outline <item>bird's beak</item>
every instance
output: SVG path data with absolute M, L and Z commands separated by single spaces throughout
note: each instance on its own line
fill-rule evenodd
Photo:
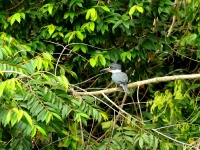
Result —
M 106 68 L 99 71 L 101 72 L 105 71 L 109 72 L 110 71 L 110 67 L 108 68 Z

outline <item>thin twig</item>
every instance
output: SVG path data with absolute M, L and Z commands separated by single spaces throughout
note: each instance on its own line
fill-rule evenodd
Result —
M 152 129 L 152 130 L 160 135 L 161 135 L 167 138 L 168 139 L 169 139 L 177 143 L 191 147 L 196 148 L 196 147 L 190 144 L 185 143 L 177 140 L 160 132 L 155 129 Z
M 97 141 L 101 141 L 107 134 L 111 129 L 114 129 L 114 127 L 118 120 L 121 115 L 121 113 L 125 112 L 126 113 L 123 109 L 123 107 L 127 98 L 127 93 L 125 93 L 124 97 L 121 104 L 119 108 L 120 108 L 120 111 L 114 120 L 114 122 L 112 126 L 108 129 L 107 130 L 102 136 L 97 139 Z M 103 96 L 109 101 L 113 101 L 111 100 L 110 100 L 103 92 Z
M 174 26 L 176 18 L 176 15 L 174 15 L 172 21 L 171 25 L 168 31 L 167 37 L 169 37 L 170 36 Z M 178 7 L 177 0 L 175 0 L 174 4 L 176 5 L 174 9 L 176 9 Z
M 137 88 L 137 98 L 139 109 L 142 122 L 143 122 L 142 110 L 141 110 L 139 96 L 139 85 Z

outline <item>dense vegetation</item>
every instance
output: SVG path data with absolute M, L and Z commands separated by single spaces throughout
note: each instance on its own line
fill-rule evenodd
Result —
M 200 35 L 200 0 L 177 0 L 173 1 L 167 0 L 132 0 L 128 1 L 120 0 L 99 0 L 20 0 L 3 0 L 0 9 L 0 119 L 0 149 L 26 150 L 33 149 L 67 149 L 108 150 L 143 149 L 156 150 L 200 148 L 200 108 L 199 83 Z M 113 61 L 122 65 L 123 71 L 129 75 L 129 83 L 138 83 L 135 85 L 129 84 L 130 94 L 124 94 L 120 88 L 116 88 L 111 82 L 110 74 L 99 72 L 104 68 L 109 66 Z M 151 78 L 157 78 L 152 82 L 147 82 Z M 167 76 L 164 81 L 159 78 Z M 185 75 L 183 79 L 177 75 Z M 147 80 L 146 83 L 137 82 Z M 102 90 L 108 88 L 109 90 Z

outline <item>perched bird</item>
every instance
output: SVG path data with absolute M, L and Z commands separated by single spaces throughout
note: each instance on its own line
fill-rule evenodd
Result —
M 127 85 L 128 81 L 128 77 L 127 74 L 121 71 L 121 65 L 116 63 L 112 63 L 109 68 L 106 68 L 102 70 L 107 70 L 112 73 L 112 76 L 111 77 L 114 82 L 120 85 L 123 89 L 125 93 L 129 94 L 129 91 Z

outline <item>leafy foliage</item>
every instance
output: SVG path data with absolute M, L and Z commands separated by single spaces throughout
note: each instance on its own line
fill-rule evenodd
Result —
M 80 91 L 90 90 L 95 91 L 94 87 L 105 88 L 110 81 L 109 75 L 105 74 L 96 79 L 86 80 L 91 77 L 97 75 L 102 68 L 113 62 L 119 62 L 128 75 L 131 82 L 159 76 L 196 73 L 199 71 L 200 46 L 199 0 L 189 1 L 152 0 L 144 1 L 109 1 L 58 0 L 34 1 L 2 1 L 0 16 L 0 116 L 0 147 L 6 149 L 59 149 L 59 147 L 71 149 L 182 149 L 182 146 L 197 148 L 199 136 L 199 81 L 186 81 L 178 80 L 174 82 L 164 83 L 143 87 L 138 94 L 131 88 L 131 94 L 127 99 L 127 104 L 124 109 L 128 114 L 122 114 L 119 121 L 115 115 L 117 109 L 100 96 L 84 95 L 76 94 Z M 109 98 L 119 105 L 122 95 L 116 92 L 109 95 Z M 133 100 L 140 97 L 146 104 L 139 104 L 133 108 Z

